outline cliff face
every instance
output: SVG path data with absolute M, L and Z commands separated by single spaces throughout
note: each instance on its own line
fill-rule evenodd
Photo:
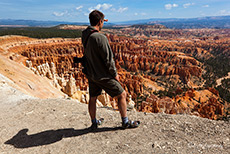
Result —
M 44 78 L 35 74 L 30 70 L 23 65 L 13 61 L 1 55 L 0 56 L 0 75 L 4 76 L 10 80 L 12 81 L 8 83 L 6 82 L 8 81 L 0 79 L 1 84 L 6 85 L 8 84 L 14 88 L 30 96 L 40 98 L 46 99 L 47 98 L 62 98 L 64 97 L 64 93 L 63 93 L 52 85 L 52 83 L 48 78 Z M 7 98 L 6 97 L 3 92 L 1 98 L 6 98 L 1 100 L 6 103 L 10 103 L 10 101 L 7 101 L 11 99 L 11 98 Z M 13 98 L 16 97 L 18 96 L 13 96 Z M 1 85 L 0 90 L 2 87 Z
M 203 64 L 192 57 L 194 53 L 203 55 L 207 53 L 202 51 L 199 47 L 195 48 L 189 48 L 190 44 L 180 42 L 178 41 L 149 40 L 112 35 L 107 35 L 111 45 L 114 54 L 116 65 L 120 79 L 121 84 L 128 93 L 129 97 L 128 102 L 132 109 L 134 108 L 133 99 L 136 103 L 136 109 L 145 112 L 162 112 L 172 114 L 178 114 L 183 113 L 195 115 L 212 119 L 216 119 L 226 114 L 227 105 L 219 102 L 218 91 L 212 88 L 208 88 L 208 96 L 203 99 L 203 95 L 197 93 L 206 93 L 203 91 L 177 89 L 181 85 L 191 86 L 189 88 L 197 87 L 201 87 L 204 81 L 202 82 Z M 22 37 L 22 40 L 12 37 L 10 40 L 8 37 L 7 45 L 3 45 L 4 55 L 14 61 L 24 64 L 37 75 L 41 77 L 46 77 L 51 80 L 53 85 L 70 97 L 75 98 L 84 103 L 88 102 L 89 96 L 87 91 L 88 87 L 88 81 L 82 72 L 82 68 L 81 64 L 73 64 L 73 56 L 83 57 L 83 48 L 80 39 L 52 39 L 36 40 Z M 97 106 L 107 106 L 117 108 L 116 101 L 108 96 L 105 92 L 100 96 Z M 176 90 L 173 94 L 172 98 L 167 97 L 161 98 L 152 93 L 168 89 L 168 85 L 178 85 Z M 195 79 L 201 79 L 198 83 Z M 144 97 L 147 98 L 139 100 Z
M 19 51 L 17 47 L 12 48 L 11 51 L 16 51 L 22 56 L 27 57 L 26 64 L 30 69 L 34 71 L 35 74 L 42 76 L 45 76 L 54 81 L 56 87 L 60 87 L 62 91 L 71 96 L 77 91 L 77 88 L 83 90 L 87 90 L 87 82 L 86 78 L 81 71 L 81 68 L 80 64 L 74 67 L 73 60 L 73 53 L 79 57 L 83 56 L 82 46 L 78 40 L 74 42 L 72 41 L 63 42 L 51 43 L 36 44 L 22 47 L 21 46 Z

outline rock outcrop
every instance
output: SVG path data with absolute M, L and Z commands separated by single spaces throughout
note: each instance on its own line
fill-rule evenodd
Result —
M 158 113 L 177 114 L 187 114 L 199 116 L 205 118 L 213 119 L 215 120 L 225 115 L 226 109 L 226 107 L 218 101 L 216 96 L 212 95 L 209 99 L 203 102 L 200 102 L 200 97 L 195 90 L 191 89 L 187 91 L 182 95 L 179 95 L 173 99 L 168 97 L 166 97 L 160 98 L 155 95 L 151 94 L 150 96 L 146 98 L 146 101 L 141 102 L 141 105 L 137 107 L 139 111 L 150 113 Z M 198 96 L 198 100 L 196 100 L 197 98 Z

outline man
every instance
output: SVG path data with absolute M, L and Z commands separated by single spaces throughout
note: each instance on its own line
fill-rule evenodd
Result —
M 128 120 L 127 113 L 126 97 L 126 93 L 119 82 L 119 77 L 116 70 L 115 63 L 113 58 L 113 54 L 106 36 L 100 33 L 104 23 L 104 21 L 109 21 L 104 19 L 104 14 L 98 10 L 94 10 L 89 14 L 90 26 L 82 32 L 82 42 L 84 47 L 85 65 L 86 68 L 85 73 L 88 79 L 89 83 L 89 90 L 90 98 L 88 108 L 89 112 L 92 122 L 91 129 L 96 129 L 102 123 L 103 119 L 99 120 L 96 119 L 96 102 L 97 98 L 101 93 L 103 88 L 111 97 L 118 97 L 118 106 L 119 110 L 122 120 L 122 128 L 138 127 L 140 123 L 139 121 L 134 121 Z

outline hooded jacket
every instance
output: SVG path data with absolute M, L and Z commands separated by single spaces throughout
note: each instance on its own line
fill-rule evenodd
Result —
M 86 57 L 86 75 L 89 79 L 97 81 L 105 79 L 109 79 L 117 77 L 117 73 L 114 60 L 113 58 L 113 54 L 109 44 L 108 40 L 105 35 L 102 34 L 98 32 L 91 33 L 96 30 L 94 27 L 90 26 L 82 32 L 82 44 L 87 46 L 84 46 L 84 54 Z

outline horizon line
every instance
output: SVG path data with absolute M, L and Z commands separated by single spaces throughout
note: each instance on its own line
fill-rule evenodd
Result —
M 109 22 L 112 23 L 119 23 L 126 22 L 135 21 L 142 20 L 157 19 L 193 19 L 200 18 L 215 17 L 227 17 L 229 16 L 230 18 L 230 15 L 223 15 L 221 16 L 207 16 L 197 17 L 193 17 L 183 18 L 185 17 L 181 18 L 180 17 L 166 18 L 168 17 L 164 18 L 153 18 L 137 19 L 133 20 L 119 21 Z M 27 20 L 36 21 L 49 22 L 47 21 L 54 22 L 63 22 L 78 23 L 87 23 L 89 22 L 77 21 L 65 21 L 49 20 L 44 20 L 28 19 L 17 19 L 7 18 L 9 19 L 5 18 L 0 18 L 0 20 Z

